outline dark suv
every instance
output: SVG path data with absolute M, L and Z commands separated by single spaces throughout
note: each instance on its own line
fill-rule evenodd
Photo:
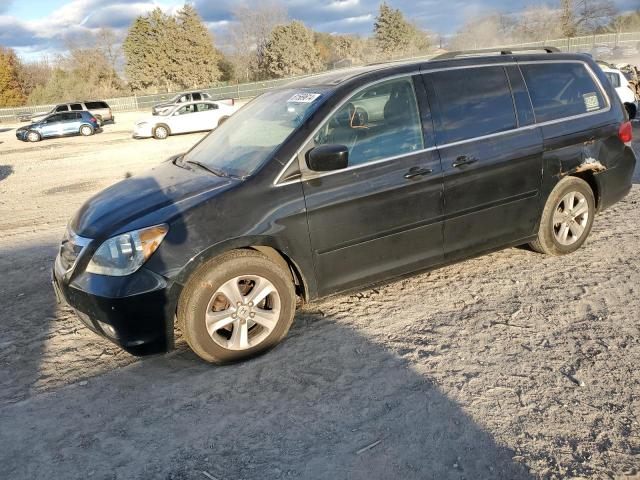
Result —
M 448 54 L 429 61 L 369 66 L 307 78 L 257 97 L 186 153 L 166 161 L 145 174 L 119 182 L 86 202 L 71 220 L 54 267 L 54 286 L 59 295 L 75 308 L 87 326 L 133 353 L 145 353 L 172 348 L 175 317 L 189 346 L 202 358 L 216 363 L 240 359 L 271 348 L 285 336 L 293 320 L 298 297 L 305 302 L 350 289 L 355 289 L 509 246 L 528 244 L 537 251 L 555 256 L 574 252 L 586 241 L 596 214 L 624 197 L 630 191 L 635 164 L 629 118 L 604 74 L 588 55 L 558 53 L 549 48 L 548 53 Z

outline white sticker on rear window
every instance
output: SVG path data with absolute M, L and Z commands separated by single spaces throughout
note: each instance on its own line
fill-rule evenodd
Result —
M 317 99 L 322 94 L 314 93 L 297 93 L 290 98 L 286 103 L 310 103 Z
M 587 112 L 598 110 L 600 107 L 598 95 L 594 92 L 590 93 L 587 93 L 583 95 L 584 102 L 585 106 Z

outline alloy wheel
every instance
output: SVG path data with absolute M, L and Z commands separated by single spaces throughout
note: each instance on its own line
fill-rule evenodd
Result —
M 575 191 L 571 191 L 563 197 L 557 206 L 553 218 L 553 228 L 554 236 L 557 242 L 562 245 L 571 245 L 579 240 L 583 235 L 588 224 L 589 216 L 589 206 L 586 198 L 582 193 Z
M 266 339 L 277 324 L 280 316 L 281 304 L 280 297 L 274 285 L 264 277 L 249 275 L 232 278 L 220 286 L 213 295 L 208 304 L 205 316 L 205 324 L 210 337 L 220 346 L 229 350 L 245 350 L 256 346 Z

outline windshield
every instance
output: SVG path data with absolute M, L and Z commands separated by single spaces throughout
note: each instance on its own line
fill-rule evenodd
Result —
M 324 100 L 325 89 L 315 88 L 313 89 L 286 89 L 267 92 L 256 98 L 228 119 L 196 145 L 185 155 L 184 161 L 202 164 L 214 171 L 221 172 L 229 176 L 242 178 L 250 175 L 258 169 L 273 153 L 318 107 Z

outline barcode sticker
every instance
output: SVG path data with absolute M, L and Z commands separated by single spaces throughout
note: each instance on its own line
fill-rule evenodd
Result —
M 310 103 L 317 99 L 322 94 L 314 93 L 297 93 L 290 98 L 286 103 Z
M 598 110 L 600 107 L 598 96 L 595 92 L 591 92 L 593 93 L 588 93 L 583 95 L 585 106 L 587 112 Z

